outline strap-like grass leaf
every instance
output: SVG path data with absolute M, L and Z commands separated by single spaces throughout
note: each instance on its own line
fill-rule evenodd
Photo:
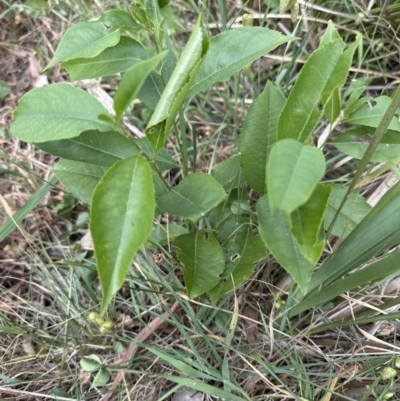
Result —
M 263 194 L 266 189 L 266 162 L 271 146 L 276 142 L 277 122 L 280 114 L 285 103 L 285 98 L 282 93 L 272 82 L 268 81 L 263 93 L 252 104 L 245 119 L 244 124 L 239 137 L 239 149 L 240 155 L 239 159 L 245 180 L 253 190 Z
M 62 63 L 62 67 L 68 72 L 72 81 L 85 79 L 102 77 L 126 71 L 137 62 L 144 60 L 147 58 L 146 52 L 141 44 L 132 38 L 122 36 L 118 44 L 105 50 L 97 56 L 93 58 L 78 58 Z
M 192 96 L 199 92 L 210 89 L 214 83 L 227 80 L 233 75 L 249 64 L 271 51 L 280 45 L 294 39 L 295 37 L 285 36 L 277 31 L 270 30 L 266 28 L 256 27 L 243 27 L 235 29 L 231 29 L 211 38 L 209 50 L 196 75 L 192 85 L 187 96 Z
M 328 43 L 319 48 L 310 56 L 300 72 L 295 84 L 287 100 L 279 119 L 277 136 L 279 140 L 286 138 L 292 138 L 304 143 L 314 131 L 316 125 L 322 116 L 322 112 L 317 109 L 318 104 L 333 73 L 340 59 L 344 45 L 343 40 L 339 39 Z
M 208 39 L 202 26 L 202 20 L 200 17 L 177 64 L 172 75 L 169 80 L 146 129 L 146 134 L 152 145 L 155 152 L 158 152 L 163 147 L 176 115 L 183 102 L 200 64 L 208 50 Z
M 277 208 L 289 214 L 308 200 L 317 184 L 323 178 L 325 171 L 325 160 L 322 151 L 291 139 L 287 139 L 278 142 L 272 147 L 267 164 L 267 186 L 271 209 Z
M 117 120 L 121 118 L 124 112 L 129 106 L 132 101 L 136 98 L 146 79 L 152 71 L 162 60 L 166 56 L 166 51 L 147 60 L 139 62 L 134 65 L 124 74 L 122 79 L 114 96 L 114 109 L 116 113 Z
M 103 301 L 101 307 L 101 315 L 105 312 L 106 308 L 112 297 L 122 285 L 133 257 L 140 247 L 144 244 L 151 232 L 155 207 L 154 188 L 151 168 L 141 155 L 132 158 L 121 160 L 114 164 L 101 179 L 95 189 L 92 200 L 90 224 L 90 229 L 93 239 L 99 275 L 103 291 Z
M 69 139 L 45 142 L 41 143 L 35 145 L 42 150 L 55 156 L 61 157 L 65 159 L 78 161 L 95 165 L 104 166 L 110 166 L 121 159 L 135 156 L 138 152 L 138 146 L 133 139 L 124 136 L 118 132 L 112 132 L 86 131 L 77 137 Z
M 310 290 L 314 290 L 321 285 L 326 286 L 334 281 L 367 261 L 375 255 L 383 251 L 400 242 L 400 183 L 397 183 L 381 200 L 370 212 L 353 230 L 340 245 L 336 251 L 317 271 L 312 279 Z
M 159 208 L 165 212 L 174 215 L 184 217 L 196 222 L 212 209 L 220 203 L 226 198 L 226 194 L 223 188 L 213 176 L 203 173 L 195 173 L 187 176 L 175 187 L 165 195 L 160 198 L 157 203 Z
M 341 210 L 339 215 L 331 231 L 331 234 L 344 239 L 363 219 L 371 210 L 371 207 L 360 194 L 352 192 L 347 201 Z M 332 191 L 326 213 L 324 224 L 326 230 L 329 228 L 330 224 L 338 209 L 347 191 L 347 188 L 338 184 L 334 184 L 332 187 Z
M 224 256 L 222 248 L 212 232 L 204 231 L 198 231 L 194 233 L 181 235 L 175 239 L 174 243 L 180 250 L 177 256 L 179 260 L 183 263 L 185 267 L 183 273 L 187 289 L 188 297 L 192 299 L 205 293 L 217 285 L 220 275 L 224 269 Z
M 65 187 L 67 191 L 71 192 L 76 197 L 85 203 L 90 204 L 93 193 L 96 186 L 100 179 L 105 173 L 108 167 L 79 162 L 68 160 L 63 160 L 51 169 L 55 175 Z
M 75 87 L 69 84 L 55 84 L 44 87 L 33 89 L 22 97 L 14 114 L 15 121 L 11 124 L 11 130 L 14 136 L 24 141 L 31 142 L 42 142 L 75 137 L 79 136 L 82 132 L 90 130 L 107 131 L 113 130 L 114 127 L 112 123 L 98 118 L 99 114 L 108 114 L 107 111 L 101 103 L 92 96 L 83 90 Z
M 278 209 L 273 212 L 270 207 L 267 194 L 257 201 L 257 212 L 259 219 L 259 230 L 261 237 L 269 250 L 278 262 L 293 278 L 300 288 L 303 293 L 306 293 L 309 285 L 311 276 L 314 269 L 314 264 L 304 257 L 296 240 L 291 232 L 289 223 L 284 212 Z
M 89 58 L 94 57 L 101 53 L 106 48 L 111 47 L 117 44 L 120 38 L 120 30 L 111 30 L 107 32 L 105 25 L 100 21 L 94 21 L 92 22 L 82 22 L 72 26 L 66 32 L 61 40 L 53 57 L 46 69 L 50 68 L 59 62 L 66 61 L 78 58 Z

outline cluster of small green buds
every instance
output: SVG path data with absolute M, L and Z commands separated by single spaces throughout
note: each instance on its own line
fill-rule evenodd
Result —
M 88 316 L 88 321 L 97 325 L 99 328 L 100 333 L 105 334 L 106 334 L 112 331 L 114 327 L 114 322 L 110 319 L 105 320 L 96 312 L 90 312 Z
M 296 22 L 300 10 L 300 6 L 297 0 L 280 0 L 279 12 L 282 14 L 290 10 L 291 14 L 291 18 L 292 22 Z
M 384 380 L 390 380 L 395 378 L 397 374 L 397 370 L 391 367 L 386 367 L 382 369 L 381 374 L 381 378 Z

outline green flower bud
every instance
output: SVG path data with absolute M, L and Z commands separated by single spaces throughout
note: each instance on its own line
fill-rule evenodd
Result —
M 95 323 L 98 318 L 101 318 L 99 314 L 96 312 L 93 311 L 89 313 L 87 318 L 89 322 L 94 323 Z
M 395 377 L 397 374 L 397 370 L 391 367 L 386 367 L 382 369 L 381 374 L 381 378 L 384 380 L 389 380 L 395 378 Z
M 99 316 L 98 316 L 95 321 L 94 323 L 95 323 L 99 326 L 103 325 L 104 323 L 104 319 Z
M 101 325 L 99 329 L 101 334 L 106 334 L 112 331 L 114 327 L 114 324 L 112 320 L 108 319 Z
M 291 9 L 291 19 L 293 23 L 295 23 L 299 14 L 300 8 L 299 3 L 295 2 Z
M 395 363 L 396 368 L 400 368 L 400 356 L 398 356 L 397 358 L 396 356 Z
M 384 394 L 382 398 L 387 400 L 393 397 L 394 395 L 394 393 L 392 392 L 388 392 Z

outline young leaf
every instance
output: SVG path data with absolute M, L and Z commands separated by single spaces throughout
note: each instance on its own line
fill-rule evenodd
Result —
M 24 141 L 31 142 L 42 142 L 75 137 L 88 130 L 109 131 L 115 128 L 113 124 L 98 118 L 99 114 L 103 114 L 107 115 L 107 111 L 102 104 L 89 94 L 82 89 L 74 87 L 69 84 L 55 84 L 31 90 L 20 99 L 18 106 L 13 115 L 15 120 L 11 126 L 11 130 L 14 136 Z
M 92 58 L 79 58 L 71 60 L 67 62 L 63 62 L 61 66 L 68 72 L 72 81 L 85 79 L 102 77 L 126 71 L 135 64 L 143 60 L 147 59 L 147 55 L 142 45 L 134 39 L 128 37 L 122 36 L 118 44 L 105 50 L 97 56 Z
M 271 210 L 278 208 L 286 213 L 290 213 L 303 204 L 308 200 L 317 184 L 323 178 L 325 171 L 325 160 L 322 151 L 291 139 L 288 139 L 277 142 L 272 149 L 267 164 L 267 186 Z
M 192 299 L 205 293 L 213 288 L 218 283 L 220 274 L 224 271 L 224 257 L 223 250 L 212 232 L 206 231 L 196 231 L 198 232 L 182 235 L 177 237 L 173 244 L 180 249 L 177 256 L 179 260 L 183 263 L 185 267 L 183 273 L 187 290 L 188 296 Z
M 223 188 L 213 176 L 203 173 L 195 173 L 187 176 L 174 188 L 169 192 L 160 198 L 157 203 L 158 207 L 165 212 L 174 215 L 184 217 L 196 222 L 212 209 L 220 203 L 226 198 L 226 194 Z
M 333 124 L 340 114 L 341 106 L 341 95 L 340 88 L 335 88 L 327 99 L 324 104 L 324 110 L 328 120 L 330 124 Z
M 46 68 L 47 69 L 62 61 L 66 61 L 78 58 L 91 58 L 97 56 L 105 49 L 113 46 L 117 44 L 120 38 L 120 34 L 119 30 L 111 30 L 107 32 L 105 25 L 100 21 L 95 21 L 91 22 L 81 22 L 67 29 L 67 30 L 60 42 L 54 55 L 50 63 Z
M 108 370 L 106 368 L 102 367 L 103 368 L 100 368 L 95 377 L 92 384 L 94 388 L 95 387 L 101 387 L 106 385 L 110 379 L 110 374 Z
M 358 127 L 345 132 L 335 139 L 332 143 L 332 145 L 339 149 L 343 153 L 359 160 L 363 157 L 369 145 L 369 140 L 375 132 L 375 128 L 365 127 Z M 388 130 L 383 136 L 378 145 L 375 151 L 371 157 L 370 161 L 375 162 L 396 162 L 400 160 L 400 137 L 399 133 L 391 130 Z
M 152 145 L 155 152 L 158 152 L 163 147 L 168 135 L 176 114 L 181 106 L 196 72 L 208 49 L 208 39 L 202 27 L 202 19 L 200 18 L 197 23 L 182 54 L 170 79 L 169 80 L 146 129 L 146 134 Z
M 344 111 L 344 117 L 346 118 L 353 113 L 359 109 L 362 105 L 363 104 L 373 99 L 372 97 L 364 97 L 360 99 L 360 95 L 365 91 L 366 87 L 362 86 L 354 90 L 347 101 L 346 104 Z
M 308 59 L 301 71 L 281 113 L 278 123 L 277 137 L 279 140 L 287 138 L 292 138 L 305 143 L 313 132 L 316 125 L 322 116 L 322 111 L 317 110 L 318 103 L 340 59 L 344 45 L 343 41 L 340 39 L 328 43 L 317 49 Z
M 90 204 L 94 190 L 101 177 L 104 175 L 108 167 L 79 162 L 68 160 L 62 160 L 53 167 L 52 170 L 55 175 L 64 186 L 70 192 L 77 198 L 87 204 Z
M 259 219 L 259 229 L 260 235 L 268 249 L 279 263 L 292 277 L 298 285 L 303 293 L 306 293 L 309 286 L 311 276 L 314 269 L 314 264 L 304 257 L 296 240 L 291 233 L 290 226 L 286 217 L 285 213 L 280 210 L 271 211 L 267 195 L 265 195 L 257 201 L 257 212 Z
M 228 241 L 224 248 L 225 252 L 225 268 L 223 273 L 220 277 L 224 279 L 224 283 L 219 283 L 218 285 L 208 292 L 212 303 L 215 304 L 219 297 L 237 287 L 240 285 L 253 274 L 255 266 L 260 260 L 266 256 L 266 248 L 260 236 L 253 235 L 251 228 L 245 231 L 238 232 L 235 236 L 233 240 Z
M 270 81 L 268 81 L 263 93 L 252 104 L 245 119 L 244 124 L 239 137 L 239 159 L 242 169 L 244 178 L 252 189 L 262 194 L 266 189 L 266 163 L 270 148 L 276 142 L 277 122 L 286 100 L 281 91 Z
M 325 246 L 325 239 L 322 231 L 323 227 L 324 216 L 328 205 L 328 201 L 331 193 L 331 186 L 329 185 L 318 184 L 310 197 L 306 203 L 291 213 L 291 230 L 299 245 L 302 253 L 311 263 L 316 264 Z
M 146 60 L 135 64 L 124 74 L 116 92 L 114 98 L 114 109 L 116 113 L 116 119 L 121 119 L 123 114 L 130 104 L 137 96 L 149 74 L 155 69 L 165 56 L 167 52 L 164 52 Z
M 118 10 L 110 10 L 103 13 L 100 19 L 102 23 L 110 28 L 119 28 L 137 30 L 141 30 L 142 28 L 132 17 L 130 13 L 126 11 L 117 9 Z
M 41 143 L 35 145 L 40 149 L 55 156 L 61 157 L 65 159 L 78 161 L 95 165 L 104 166 L 110 166 L 121 159 L 132 157 L 138 154 L 138 146 L 132 138 L 128 138 L 117 132 L 112 132 L 86 131 L 77 137 L 69 139 L 45 142 Z
M 368 104 L 365 104 L 359 108 L 344 121 L 349 124 L 360 125 L 377 128 L 380 123 L 385 113 L 392 101 L 391 97 L 385 96 L 381 96 L 373 100 L 375 104 L 371 109 Z M 400 132 L 400 122 L 398 118 L 394 117 L 390 123 L 388 129 Z
M 192 96 L 201 91 L 205 91 L 211 88 L 214 83 L 227 80 L 233 75 L 249 64 L 273 50 L 280 45 L 295 39 L 294 37 L 285 36 L 278 32 L 266 28 L 256 27 L 242 27 L 235 29 L 231 29 L 211 38 L 209 50 L 196 75 L 188 94 L 188 96 Z
M 131 262 L 138 249 L 144 244 L 151 232 L 155 207 L 154 188 L 151 168 L 142 156 L 137 156 L 132 158 L 119 161 L 112 166 L 102 178 L 96 187 L 92 200 L 90 228 L 94 244 L 98 270 L 103 292 L 103 300 L 100 313 L 104 313 L 112 297 L 122 285 Z
M 370 212 L 353 230 L 340 245 L 334 254 L 329 257 L 325 262 L 317 271 L 312 279 L 310 290 L 314 290 L 321 285 L 326 286 L 347 273 L 366 262 L 375 255 L 383 251 L 400 242 L 400 227 L 398 223 L 400 220 L 400 183 L 391 188 L 374 208 Z
M 353 192 L 349 197 L 343 208 L 342 208 L 333 228 L 332 229 L 331 234 L 341 238 L 346 238 L 349 233 L 356 227 L 371 210 L 371 207 L 360 194 Z M 340 205 L 347 191 L 347 187 L 335 184 L 332 187 L 332 192 L 326 213 L 324 225 L 326 230 L 329 228 L 330 224 Z
M 94 372 L 99 370 L 102 366 L 103 365 L 101 359 L 96 355 L 93 354 L 83 358 L 80 360 L 80 364 L 83 370 L 87 372 Z

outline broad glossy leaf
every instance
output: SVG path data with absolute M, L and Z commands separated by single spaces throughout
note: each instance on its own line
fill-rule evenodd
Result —
M 254 235 L 251 228 L 244 231 L 238 232 L 232 240 L 228 241 L 224 248 L 225 254 L 225 268 L 223 273 L 221 276 L 224 280 L 211 290 L 209 292 L 210 299 L 214 305 L 219 297 L 237 287 L 240 285 L 253 274 L 256 264 L 266 256 L 266 247 L 261 237 Z
M 271 150 L 267 164 L 267 186 L 271 209 L 278 208 L 286 213 L 290 213 L 303 204 L 309 199 L 314 189 L 325 173 L 325 160 L 322 151 L 291 139 L 286 139 L 276 143 Z
M 326 87 L 341 57 L 344 44 L 341 39 L 328 43 L 314 51 L 301 70 L 294 86 L 290 93 L 279 119 L 277 137 L 279 140 L 287 138 L 292 138 L 304 143 L 313 133 L 316 125 L 322 116 L 322 112 L 317 108 Z
M 334 226 L 332 229 L 331 234 L 344 239 L 363 219 L 371 210 L 372 208 L 360 194 L 352 192 L 349 197 L 343 208 L 341 210 Z M 346 187 L 336 184 L 332 184 L 332 191 L 326 213 L 324 225 L 326 230 L 329 228 L 330 224 L 338 209 L 347 191 Z
M 90 58 L 95 57 L 101 53 L 106 48 L 111 47 L 117 44 L 120 38 L 120 34 L 119 30 L 113 30 L 107 31 L 105 25 L 100 21 L 94 21 L 92 22 L 82 22 L 68 28 L 66 32 L 61 40 L 53 57 L 46 69 L 51 67 L 60 62 L 80 58 Z
M 146 129 L 146 134 L 153 147 L 154 151 L 157 152 L 163 148 L 176 114 L 181 106 L 196 72 L 208 49 L 208 39 L 202 27 L 202 20 L 200 17 L 179 60 L 170 79 L 169 80 Z
M 105 50 L 96 57 L 92 58 L 78 58 L 67 62 L 63 62 L 61 66 L 67 71 L 72 81 L 85 79 L 102 77 L 126 71 L 132 66 L 138 62 L 146 59 L 147 55 L 142 45 L 134 39 L 128 37 L 122 36 L 118 44 Z
M 276 142 L 277 122 L 286 100 L 282 93 L 272 82 L 268 81 L 263 93 L 252 104 L 245 119 L 244 124 L 239 137 L 239 150 L 240 154 L 239 159 L 242 169 L 244 178 L 252 189 L 262 194 L 266 189 L 266 162 L 271 146 Z
M 142 28 L 132 17 L 130 13 L 126 11 L 117 9 L 115 10 L 110 10 L 103 13 L 100 19 L 103 23 L 105 25 L 111 28 L 120 28 L 136 30 L 141 30 Z
M 343 133 L 331 143 L 333 145 L 345 154 L 357 159 L 362 159 L 369 144 L 371 137 L 375 132 L 375 128 L 365 127 L 359 127 Z M 400 133 L 395 131 L 389 130 L 383 136 L 371 158 L 370 161 L 375 162 L 395 162 L 400 160 Z
M 330 42 L 332 42 L 336 40 L 341 38 L 340 34 L 339 34 L 331 20 L 329 20 L 325 31 L 321 39 L 320 43 L 320 47 Z
M 177 237 L 173 244 L 180 249 L 177 256 L 179 260 L 183 263 L 185 267 L 183 273 L 187 290 L 188 296 L 192 299 L 205 293 L 213 288 L 218 283 L 220 274 L 224 271 L 224 256 L 222 248 L 212 232 L 206 231 L 196 231 L 198 232 L 182 235 Z
M 392 101 L 391 97 L 385 96 L 381 96 L 374 99 L 372 108 L 367 104 L 365 104 L 360 107 L 345 120 L 345 122 L 355 125 L 360 125 L 377 128 L 380 122 L 381 122 L 382 118 L 389 106 Z M 400 122 L 398 117 L 393 117 L 393 118 L 389 126 L 389 130 L 400 131 Z
M 110 166 L 121 159 L 132 157 L 138 154 L 138 146 L 132 138 L 128 138 L 117 132 L 112 132 L 86 131 L 77 137 L 69 139 L 45 142 L 41 143 L 35 145 L 40 149 L 55 156 L 61 157 L 65 159 L 73 160 L 100 166 Z
M 220 183 L 227 192 L 233 190 L 231 189 L 237 188 L 240 183 L 240 166 L 238 157 L 232 157 L 220 164 L 216 167 L 212 174 L 215 179 Z
M 98 184 L 93 195 L 91 208 L 90 229 L 94 244 L 98 270 L 103 293 L 103 301 L 101 307 L 101 314 L 103 314 L 112 298 L 122 285 L 132 260 L 139 248 L 144 244 L 151 232 L 155 206 L 154 189 L 151 168 L 141 155 L 132 158 L 119 161 L 112 166 L 102 178 Z
M 187 218 L 195 222 L 206 215 L 209 211 L 220 203 L 226 198 L 226 194 L 223 188 L 213 176 L 203 173 L 195 173 L 187 176 L 175 187 L 165 195 L 160 198 L 157 203 L 159 208 L 165 212 L 170 214 Z
M 73 161 L 69 160 L 63 160 L 53 167 L 52 170 L 61 183 L 65 186 L 66 190 L 85 203 L 90 204 L 94 190 L 101 177 L 104 175 L 108 167 Z
M 117 119 L 120 119 L 125 111 L 137 96 L 149 74 L 153 71 L 166 55 L 166 51 L 149 59 L 139 62 L 134 65 L 124 74 L 122 79 L 114 96 L 114 109 L 116 112 Z
M 75 137 L 79 136 L 82 132 L 90 130 L 109 131 L 115 128 L 113 124 L 98 118 L 99 114 L 108 114 L 103 105 L 92 96 L 83 90 L 75 87 L 69 84 L 55 84 L 44 87 L 33 89 L 22 97 L 19 102 L 18 106 L 14 113 L 14 121 L 11 126 L 11 131 L 14 136 L 24 141 L 31 142 L 42 142 Z
M 340 114 L 341 108 L 341 95 L 340 88 L 337 88 L 333 90 L 333 91 L 327 99 L 325 103 L 324 111 L 330 124 L 333 124 Z
M 278 32 L 266 28 L 256 27 L 243 27 L 235 29 L 231 29 L 211 38 L 209 50 L 196 75 L 188 94 L 188 96 L 192 96 L 199 92 L 210 89 L 214 83 L 227 80 L 233 75 L 249 64 L 273 50 L 280 45 L 294 39 L 295 37 L 285 36 Z
M 269 205 L 268 196 L 265 195 L 257 201 L 257 213 L 259 217 L 259 229 L 260 235 L 269 250 L 281 266 L 289 273 L 300 288 L 303 293 L 307 293 L 312 273 L 314 269 L 314 264 L 304 257 L 296 240 L 291 232 L 289 223 L 284 212 L 278 209 L 273 212 Z
M 387 278 L 399 272 L 400 256 L 400 251 L 396 251 L 381 259 L 342 279 L 338 280 L 332 284 L 323 288 L 322 290 L 304 298 L 301 302 L 296 305 L 289 310 L 289 316 L 294 316 L 308 309 L 321 305 L 342 294 L 359 288 L 367 284 Z
M 366 262 L 372 257 L 400 242 L 400 183 L 397 184 L 389 190 L 377 205 L 370 212 L 353 230 L 340 245 L 334 253 L 317 271 L 312 279 L 310 290 L 314 290 L 322 284 L 322 288 Z
M 329 185 L 318 184 L 307 202 L 291 214 L 291 230 L 299 245 L 302 253 L 311 263 L 316 264 L 325 246 L 325 237 L 323 231 L 324 216 L 328 205 L 328 201 L 331 193 L 331 186 Z

